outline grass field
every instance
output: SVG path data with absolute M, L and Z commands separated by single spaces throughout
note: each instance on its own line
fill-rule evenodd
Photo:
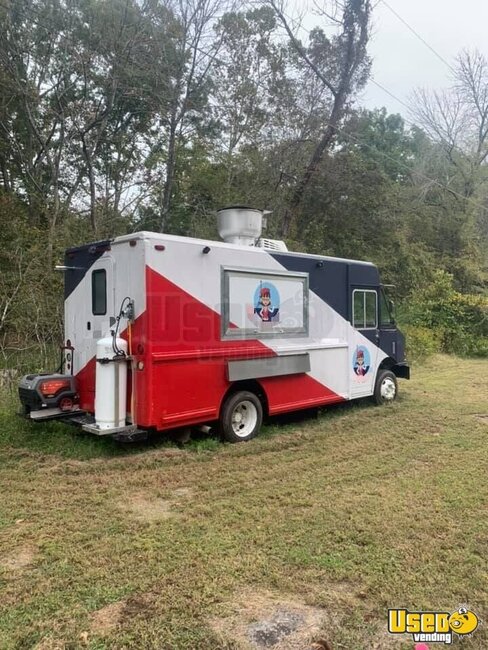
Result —
M 343 406 L 291 424 L 268 426 L 257 440 L 242 445 L 226 445 L 205 437 L 180 448 L 162 437 L 132 448 L 75 433 L 76 429 L 59 424 L 32 425 L 13 416 L 13 400 L 4 397 L 0 411 L 0 648 L 38 650 L 127 648 L 212 650 L 245 648 L 248 625 L 285 607 L 299 613 L 305 623 L 301 642 L 292 634 L 274 648 L 297 648 L 325 647 L 325 640 L 334 650 L 413 649 L 413 640 L 386 634 L 388 607 L 451 611 L 466 603 L 485 621 L 471 637 L 463 639 L 462 647 L 482 650 L 488 648 L 488 526 L 488 375 L 485 362 L 438 356 L 414 370 L 411 382 L 400 382 L 401 398 L 391 407 L 376 407 L 367 402 Z

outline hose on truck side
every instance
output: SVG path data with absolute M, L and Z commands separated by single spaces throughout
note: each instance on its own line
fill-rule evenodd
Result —
M 114 353 L 117 357 L 125 357 L 126 353 L 118 347 L 116 342 L 117 340 L 120 323 L 120 321 L 124 314 L 124 306 L 127 300 L 129 305 L 132 299 L 127 296 L 123 299 L 120 307 L 118 316 L 116 317 L 116 321 L 115 328 L 112 332 L 112 346 Z M 129 354 L 131 354 L 131 342 L 130 340 Z M 131 333 L 129 329 L 129 339 L 131 339 Z M 130 328 L 130 321 L 129 326 Z

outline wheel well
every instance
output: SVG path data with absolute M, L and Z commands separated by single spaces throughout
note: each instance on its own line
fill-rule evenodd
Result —
M 380 364 L 378 368 L 378 370 L 392 370 L 395 364 L 395 361 L 390 357 L 386 357 Z
M 260 399 L 263 409 L 263 415 L 267 416 L 269 412 L 267 395 L 259 382 L 255 380 L 244 380 L 242 381 L 237 381 L 232 384 L 226 392 L 222 399 L 219 411 L 221 412 L 222 406 L 228 397 L 233 394 L 240 391 L 246 391 L 254 393 Z
M 378 372 L 382 370 L 389 370 L 394 373 L 397 378 L 409 378 L 409 375 L 405 374 L 402 364 L 398 364 L 393 358 L 387 356 L 381 363 L 378 368 Z

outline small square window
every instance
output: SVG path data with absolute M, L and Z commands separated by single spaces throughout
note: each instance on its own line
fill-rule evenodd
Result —
M 106 269 L 99 269 L 92 272 L 92 311 L 93 315 L 105 315 L 107 311 L 107 292 Z

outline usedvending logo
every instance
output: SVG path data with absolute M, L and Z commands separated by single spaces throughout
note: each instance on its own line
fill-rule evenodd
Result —
M 462 637 L 470 635 L 477 629 L 479 622 L 477 615 L 466 607 L 461 607 L 452 613 L 446 612 L 411 612 L 406 609 L 388 609 L 388 631 L 392 634 L 411 634 L 415 642 L 424 642 L 452 644 L 455 635 Z

